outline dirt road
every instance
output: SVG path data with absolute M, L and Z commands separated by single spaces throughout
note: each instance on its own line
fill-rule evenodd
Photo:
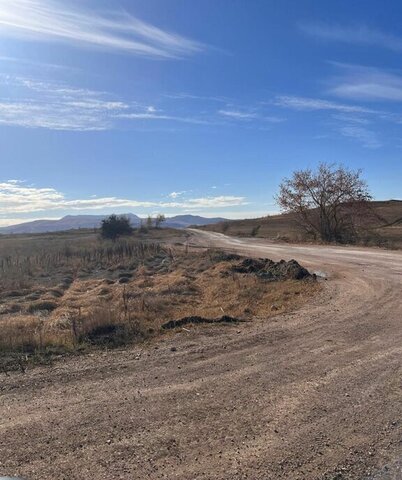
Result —
M 402 253 L 372 249 L 277 245 L 257 240 L 228 238 L 218 234 L 199 232 L 193 237 L 192 243 L 223 247 L 250 255 L 270 257 L 275 260 L 294 258 L 311 269 L 325 272 L 328 276 L 323 293 L 299 311 L 238 326 L 205 327 L 175 333 L 149 346 L 67 359 L 53 366 L 0 377 L 0 474 L 18 474 L 29 480 L 143 479 L 218 480 L 332 479 L 402 478 Z

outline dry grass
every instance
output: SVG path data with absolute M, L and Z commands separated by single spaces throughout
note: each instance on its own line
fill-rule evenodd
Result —
M 48 276 L 50 281 L 61 273 L 72 276 L 84 275 L 97 269 L 102 270 L 119 263 L 127 264 L 129 267 L 149 255 L 153 255 L 162 250 L 160 244 L 142 242 L 131 238 L 113 242 L 99 241 L 95 238 L 84 238 L 77 242 L 41 240 L 27 244 L 24 240 L 21 244 L 18 240 L 2 242 L 0 261 L 0 286 L 1 290 L 10 289 L 20 289 L 29 288 L 38 277 L 42 276 L 43 280 Z M 71 279 L 62 279 L 65 284 L 72 280 Z
M 157 243 L 146 243 L 131 239 L 110 244 L 106 242 L 71 243 L 66 250 L 66 245 L 41 239 L 37 245 L 30 245 L 29 254 L 21 254 L 21 245 L 13 245 L 18 253 L 10 256 L 2 265 L 3 272 L 0 293 L 0 352 L 7 357 L 11 355 L 41 355 L 80 350 L 93 345 L 116 346 L 157 334 L 165 322 L 191 316 L 198 316 L 211 319 L 226 315 L 247 320 L 257 316 L 266 318 L 279 312 L 293 308 L 307 300 L 319 287 L 315 282 L 289 280 L 277 282 L 268 282 L 254 275 L 234 273 L 230 268 L 237 260 L 210 251 L 194 252 L 183 247 L 167 248 Z

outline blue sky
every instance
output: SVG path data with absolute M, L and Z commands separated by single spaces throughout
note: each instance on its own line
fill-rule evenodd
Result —
M 277 211 L 273 198 L 280 180 L 297 168 L 315 167 L 320 161 L 341 163 L 352 168 L 362 168 L 376 199 L 401 198 L 402 172 L 402 7 L 398 1 L 376 1 L 162 0 L 0 0 L 0 226 L 38 218 L 58 218 L 66 214 L 128 212 L 144 215 L 162 212 L 168 215 L 188 213 L 235 218 L 258 216 Z

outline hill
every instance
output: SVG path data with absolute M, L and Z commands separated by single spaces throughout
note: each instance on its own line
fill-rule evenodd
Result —
M 174 228 L 185 228 L 191 226 L 201 226 L 210 225 L 221 222 L 228 221 L 225 219 L 220 217 L 212 218 L 206 218 L 201 216 L 187 215 L 178 215 L 173 217 L 167 218 L 165 224 L 167 227 Z
M 207 230 L 228 234 L 226 235 L 258 237 L 291 242 L 297 241 L 302 242 L 307 240 L 303 230 L 298 224 L 295 214 L 279 214 L 270 216 L 253 219 L 237 220 L 220 222 L 212 225 L 203 226 L 202 228 Z M 402 248 L 402 200 L 389 200 L 387 201 L 374 201 L 370 203 L 374 214 L 366 219 L 365 223 L 362 227 L 362 242 L 368 245 L 378 245 L 391 247 Z
M 15 234 L 44 233 L 73 230 L 78 229 L 86 229 L 99 228 L 102 220 L 107 217 L 104 215 L 69 215 L 57 220 L 38 220 L 0 228 L 0 234 Z M 219 222 L 225 221 L 225 218 L 208 218 L 192 215 L 177 215 L 166 219 L 162 226 L 173 228 L 185 228 L 189 226 L 203 226 Z M 141 222 L 141 218 L 133 213 L 124 214 L 130 219 L 131 226 L 138 227 Z
M 58 220 L 38 220 L 0 228 L 0 233 L 3 234 L 42 233 L 62 231 L 89 228 L 98 228 L 105 217 L 105 215 L 68 215 Z M 140 219 L 137 215 L 131 214 L 127 214 L 133 226 L 139 225 Z

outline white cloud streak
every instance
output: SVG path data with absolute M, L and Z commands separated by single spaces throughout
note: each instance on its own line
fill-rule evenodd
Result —
M 371 123 L 371 121 L 366 118 L 352 114 L 337 113 L 332 115 L 332 118 L 339 121 L 354 124 L 363 125 L 367 125 Z
M 326 100 L 306 97 L 292 96 L 287 96 L 284 95 L 276 97 L 274 104 L 281 107 L 290 108 L 295 110 L 316 111 L 320 110 L 337 111 L 347 113 L 380 113 L 378 111 L 355 105 L 350 105 L 342 104 Z
M 36 67 L 41 69 L 66 70 L 72 70 L 72 67 L 67 67 L 63 65 L 34 61 L 25 58 L 17 57 L 13 57 L 2 55 L 0 55 L 0 62 L 18 64 L 26 65 Z
M 344 137 L 358 141 L 364 148 L 380 148 L 382 144 L 377 137 L 376 133 L 365 126 L 372 122 L 365 117 L 370 116 L 374 119 L 383 118 L 389 119 L 389 115 L 384 112 L 355 105 L 348 105 L 321 99 L 291 96 L 281 96 L 276 98 L 274 103 L 279 106 L 299 111 L 305 111 L 316 112 L 325 111 L 331 113 L 330 119 L 334 120 L 331 124 L 332 129 Z
M 105 12 L 101 14 L 78 6 L 74 7 L 56 0 L 0 0 L 0 35 L 40 41 L 59 41 L 81 47 L 90 47 L 130 54 L 158 58 L 178 58 L 196 53 L 205 49 L 204 44 L 156 27 L 122 11 Z
M 112 115 L 125 110 L 130 107 L 123 102 L 107 99 L 104 93 L 86 89 L 74 88 L 65 85 L 46 82 L 40 82 L 22 77 L 2 76 L 0 80 L 4 85 L 22 89 L 22 94 L 18 95 L 18 99 L 0 98 L 0 125 L 16 126 L 30 128 L 45 128 L 55 130 L 84 131 L 96 131 L 109 129 L 112 125 Z
M 210 102 L 227 103 L 231 101 L 232 100 L 228 98 L 223 96 L 205 96 L 197 95 L 186 93 L 175 93 L 171 94 L 165 94 L 164 96 L 168 98 L 180 100 L 195 100 L 203 102 Z
M 186 109 L 180 108 L 180 115 L 175 114 L 176 105 L 168 101 L 169 112 L 153 105 L 139 103 L 134 101 L 122 101 L 105 92 L 82 88 L 73 87 L 67 84 L 39 80 L 22 76 L 0 74 L 1 93 L 0 98 L 0 125 L 15 126 L 30 128 L 42 128 L 65 131 L 101 131 L 119 128 L 122 124 L 126 127 L 135 122 L 139 124 L 160 122 L 167 123 L 178 123 L 203 126 L 213 125 L 218 126 L 231 126 L 248 120 L 253 127 L 258 122 L 266 122 L 279 123 L 285 119 L 267 115 L 263 111 L 254 113 L 250 112 L 232 109 L 222 110 L 218 112 L 213 108 L 201 110 L 190 105 Z M 232 121 L 225 121 L 224 117 Z M 9 94 L 4 93 L 8 90 Z
M 219 116 L 220 115 L 234 121 L 255 121 L 275 123 L 280 123 L 286 120 L 284 118 L 271 115 L 265 115 L 263 112 L 238 110 L 230 109 L 222 109 L 218 111 Z
M 109 98 L 107 93 L 88 89 L 76 88 L 63 84 L 37 81 L 31 78 L 7 76 L 3 74 L 0 78 L 0 83 L 13 88 L 23 89 L 17 100 L 6 98 L 0 100 L 0 125 L 17 126 L 29 128 L 45 128 L 55 130 L 82 131 L 100 131 L 115 128 L 117 120 L 148 121 L 168 121 L 199 125 L 211 125 L 212 120 L 202 118 L 178 116 L 164 113 L 159 111 L 153 106 L 141 105 L 135 102 L 128 103 Z
M 248 204 L 245 197 L 232 195 L 203 197 L 186 199 L 182 198 L 178 201 L 166 201 L 160 202 L 139 200 L 115 197 L 92 197 L 84 199 L 69 199 L 62 193 L 53 188 L 42 188 L 31 186 L 16 180 L 10 180 L 0 184 L 0 210 L 2 215 L 11 216 L 22 214 L 29 214 L 37 212 L 48 212 L 60 210 L 80 211 L 119 208 L 155 208 L 195 210 L 234 207 Z
M 185 194 L 187 192 L 185 191 L 174 191 L 169 194 L 168 193 L 168 197 L 175 199 Z
M 300 25 L 301 30 L 309 35 L 325 40 L 352 44 L 364 46 L 376 46 L 398 52 L 402 51 L 402 38 L 376 29 L 371 28 L 365 25 L 353 25 L 349 26 L 333 25 L 323 23 L 317 24 L 308 23 Z
M 336 76 L 332 79 L 333 86 L 329 91 L 331 94 L 348 99 L 374 101 L 402 101 L 402 78 L 400 75 L 376 68 L 357 65 L 334 63 L 341 71 L 340 75 Z
M 31 128 L 45 128 L 53 130 L 76 131 L 94 131 L 105 130 L 110 127 L 110 123 L 108 119 L 102 115 L 104 114 L 99 107 L 97 110 L 80 107 L 56 104 L 51 104 L 43 105 L 39 103 L 18 103 L 0 102 L 0 125 L 17 126 Z M 97 111 L 101 116 L 96 115 Z
M 224 116 L 227 117 L 238 120 L 238 119 L 243 120 L 248 120 L 257 118 L 257 114 L 255 113 L 245 112 L 234 110 L 225 110 L 223 109 L 218 111 L 219 114 Z
M 362 126 L 354 124 L 348 124 L 337 127 L 340 134 L 346 137 L 354 139 L 360 142 L 363 146 L 367 148 L 374 149 L 381 147 L 382 143 L 378 139 L 376 133 Z
M 198 118 L 188 117 L 181 117 L 172 115 L 168 115 L 160 113 L 138 112 L 140 113 L 120 113 L 115 115 L 116 118 L 136 120 L 150 120 L 169 121 L 185 123 L 203 125 L 208 125 L 214 122 Z

